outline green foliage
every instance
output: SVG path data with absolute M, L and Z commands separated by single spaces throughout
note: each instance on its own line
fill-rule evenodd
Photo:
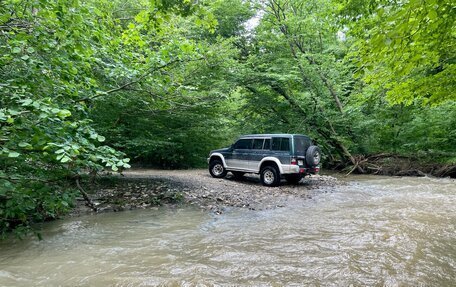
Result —
M 130 18 L 135 20 L 128 24 L 124 23 L 129 31 L 121 36 L 129 43 L 129 47 L 124 50 L 126 74 L 132 78 L 118 78 L 120 83 L 130 83 L 127 87 L 114 93 L 98 97 L 92 102 L 93 108 L 90 115 L 111 146 L 126 153 L 137 162 L 148 165 L 163 167 L 185 168 L 205 165 L 208 150 L 215 148 L 233 134 L 233 121 L 223 117 L 227 110 L 232 110 L 228 101 L 236 86 L 234 79 L 238 64 L 235 59 L 239 53 L 233 46 L 233 39 L 224 38 L 217 32 L 210 34 L 211 28 L 201 24 L 199 14 L 189 17 L 174 15 L 172 22 L 162 24 L 159 32 L 153 28 L 142 29 L 138 19 L 140 14 L 133 13 Z M 139 55 L 147 64 L 131 60 Z M 129 40 L 130 35 L 135 35 L 134 41 Z M 119 74 L 115 69 L 108 74 Z M 147 61 L 152 61 L 152 69 Z
M 2 196 L 0 202 L 0 234 L 12 228 L 26 228 L 30 223 L 56 217 L 67 210 L 73 197 L 71 189 L 62 188 L 65 184 L 59 183 L 62 179 L 76 175 L 83 169 L 101 170 L 103 166 L 124 166 L 121 153 L 101 144 L 103 137 L 96 132 L 87 118 L 87 105 L 83 102 L 79 102 L 78 98 L 95 92 L 97 88 L 95 70 L 97 60 L 96 50 L 101 44 L 101 36 L 106 27 L 99 26 L 92 19 L 81 17 L 85 14 L 89 14 L 94 7 L 82 5 L 76 1 L 5 1 L 0 8 L 0 56 L 0 125 L 1 129 L 0 138 L 0 191 Z
M 382 153 L 386 152 L 411 156 L 417 156 L 422 159 L 432 162 L 445 161 L 446 158 L 450 158 L 455 156 L 455 130 L 454 130 L 456 111 L 454 103 L 442 104 L 436 107 L 424 108 L 418 104 L 406 106 L 402 105 L 389 106 L 382 100 L 377 99 L 373 101 L 367 102 L 358 107 L 359 116 L 354 127 L 354 131 L 360 135 L 360 141 L 356 148 L 356 153 Z
M 344 19 L 357 20 L 348 23 L 349 33 L 356 38 L 352 50 L 352 59 L 359 64 L 358 74 L 362 75 L 363 81 L 379 90 L 385 90 L 388 101 L 393 104 L 398 104 L 402 103 L 410 105 L 417 101 L 425 105 L 429 104 L 433 105 L 456 100 L 456 44 L 455 39 L 456 21 L 456 10 L 453 1 L 445 0 L 422 1 L 416 0 L 403 1 L 405 2 L 377 1 L 368 1 L 361 3 L 354 1 L 348 1 L 341 6 Z
M 353 77 L 362 81 L 356 81 L 352 87 L 349 107 L 351 114 L 355 116 L 353 130 L 359 137 L 359 142 L 353 147 L 356 153 L 375 153 L 390 152 L 419 157 L 434 162 L 454 157 L 456 153 L 454 142 L 455 88 L 455 51 L 454 47 L 455 13 L 454 4 L 450 1 L 416 1 L 412 0 L 403 2 L 347 0 L 349 1 L 332 1 L 338 4 L 339 12 L 338 22 L 342 24 L 347 35 L 347 43 L 351 45 L 350 51 L 345 60 L 355 65 Z
M 216 24 L 214 17 L 202 5 L 195 5 L 188 1 L 142 1 L 135 3 L 128 3 L 112 1 L 3 1 L 0 7 L 0 171 L 0 234 L 14 228 L 27 227 L 30 223 L 56 217 L 66 210 L 74 196 L 66 181 L 87 172 L 97 172 L 107 168 L 112 171 L 120 171 L 131 166 L 123 153 L 106 144 L 106 135 L 102 135 L 90 116 L 97 107 L 97 102 L 130 85 L 123 83 L 143 81 L 159 85 L 170 80 L 170 76 L 163 75 L 158 79 L 153 78 L 161 68 L 178 63 L 195 61 L 199 53 L 197 43 L 174 37 L 179 33 L 169 21 L 173 17 L 191 14 L 196 25 L 212 31 Z M 117 18 L 120 14 L 131 15 L 132 8 L 135 13 L 132 21 Z M 191 85 L 178 87 L 169 84 L 167 88 L 190 90 Z
M 250 18 L 253 17 L 253 12 L 248 1 L 236 0 L 217 0 L 211 5 L 211 9 L 218 23 L 217 27 L 214 34 L 227 38 L 235 36 L 241 36 L 245 31 L 244 23 Z

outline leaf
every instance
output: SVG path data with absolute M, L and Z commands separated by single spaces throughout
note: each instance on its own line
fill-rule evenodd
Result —
M 25 142 L 20 142 L 18 145 L 18 146 L 23 148 L 31 146 L 29 143 Z
M 65 163 L 71 160 L 68 156 L 64 156 L 60 161 L 61 163 Z
M 32 104 L 33 101 L 30 99 L 26 99 L 22 101 L 22 106 L 30 106 L 28 105 Z
M 11 110 L 10 108 L 9 112 L 11 116 L 12 114 L 14 116 L 19 114 L 19 111 L 15 110 Z
M 434 10 L 430 10 L 428 14 L 429 19 L 432 20 L 437 19 L 438 16 L 436 11 Z
M 21 51 L 22 51 L 20 47 L 15 47 L 12 49 L 12 53 L 15 54 L 21 53 Z
M 104 142 L 105 141 L 105 137 L 100 135 L 98 135 L 97 140 L 100 142 Z
M 21 155 L 17 152 L 9 152 L 8 157 L 12 158 L 16 158 L 20 156 Z
M 67 110 L 60 110 L 57 114 L 60 118 L 65 119 L 63 118 L 69 117 L 71 116 L 71 112 Z
M 27 55 L 25 55 L 20 58 L 25 61 L 29 59 L 30 57 Z

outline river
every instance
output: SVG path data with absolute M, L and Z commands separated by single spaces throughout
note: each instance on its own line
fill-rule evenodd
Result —
M 21 241 L 11 240 L 0 243 L 0 286 L 262 286 L 297 286 L 308 285 L 319 286 L 454 286 L 456 279 L 456 181 L 450 179 L 378 177 L 374 176 L 352 176 L 346 179 L 347 184 L 335 187 L 331 192 L 317 193 L 310 199 L 297 200 L 283 208 L 255 211 L 239 208 L 228 209 L 220 216 L 189 207 L 172 209 L 140 210 L 117 213 L 110 213 L 66 219 L 44 224 L 42 242 L 33 238 Z

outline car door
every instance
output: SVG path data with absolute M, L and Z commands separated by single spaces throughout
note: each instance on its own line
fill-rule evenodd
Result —
M 225 160 L 228 167 L 229 168 L 233 169 L 237 169 L 248 170 L 249 168 L 249 154 L 251 150 L 252 144 L 253 139 L 239 139 L 233 146 L 233 150 L 230 158 Z
M 270 139 L 262 138 L 256 138 L 253 140 L 252 151 L 250 152 L 249 161 L 249 169 L 250 169 L 257 172 L 258 171 L 261 160 L 268 155 L 269 146 L 270 142 Z

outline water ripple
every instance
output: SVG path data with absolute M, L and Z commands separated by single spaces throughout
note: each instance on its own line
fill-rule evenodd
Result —
M 47 223 L 44 233 L 45 241 L 4 242 L 0 244 L 0 286 L 108 286 L 314 286 L 400 286 L 405 285 L 452 286 L 456 280 L 456 182 L 449 179 L 370 177 L 357 177 L 348 180 L 348 184 L 334 189 L 332 193 L 316 194 L 312 200 L 297 200 L 285 208 L 262 211 L 254 211 L 233 208 L 221 215 L 213 215 L 190 208 L 171 210 L 149 210 L 97 215 Z

